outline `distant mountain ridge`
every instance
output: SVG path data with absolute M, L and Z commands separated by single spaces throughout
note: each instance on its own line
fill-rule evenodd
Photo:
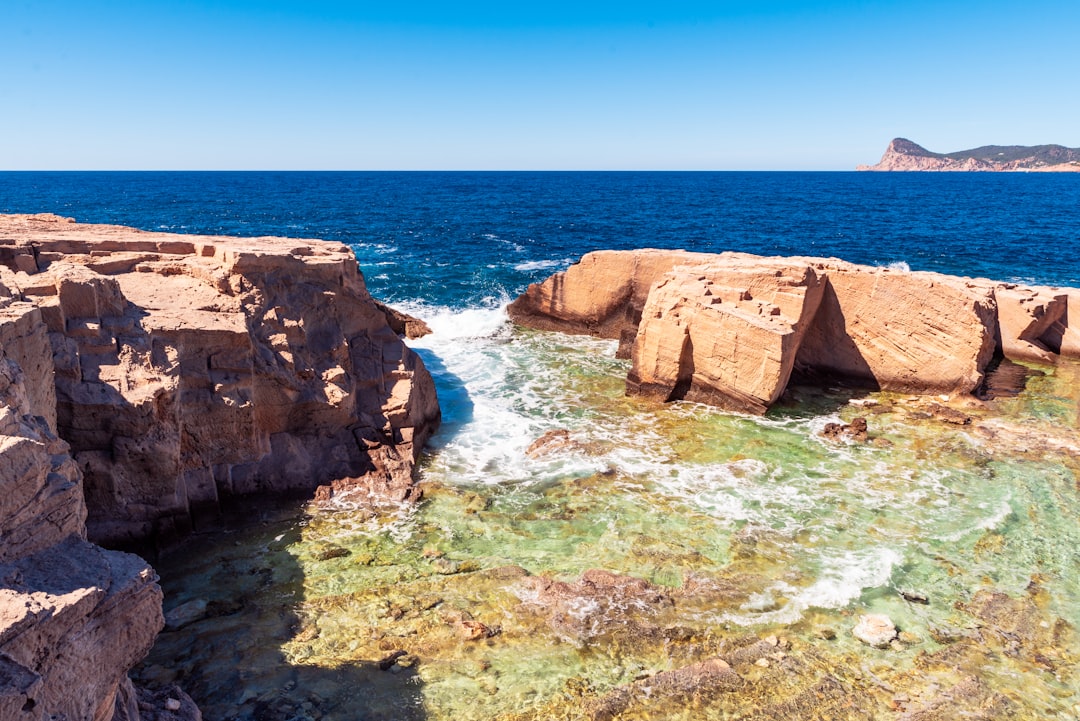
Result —
M 987 171 L 991 172 L 1014 171 L 1080 171 L 1080 148 L 1070 148 L 1056 144 L 1032 146 L 1005 146 L 991 145 L 949 153 L 935 153 L 905 138 L 896 138 L 891 141 L 880 162 L 875 165 L 858 165 L 856 170 L 881 171 Z

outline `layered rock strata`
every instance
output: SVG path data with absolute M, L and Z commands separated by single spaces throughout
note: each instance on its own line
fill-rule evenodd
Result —
M 57 437 L 50 341 L 40 309 L 14 298 L 11 288 L 0 282 L 0 719 L 35 721 L 50 719 L 139 720 L 136 692 L 125 674 L 148 651 L 162 625 L 161 594 L 154 571 L 139 557 L 98 547 L 85 540 L 86 513 L 80 472 L 65 443 Z
M 739 253 L 705 254 L 647 249 L 590 253 L 565 272 L 533 285 L 509 306 L 510 317 L 520 325 L 620 339 L 620 354 L 633 359 L 627 380 L 627 391 L 668 400 L 691 399 L 745 412 L 762 413 L 780 397 L 792 376 L 877 389 L 922 393 L 972 393 L 978 389 L 996 353 L 1011 360 L 1052 362 L 1060 355 L 1080 357 L 1080 329 L 1069 320 L 1080 316 L 1080 290 L 1038 287 L 858 265 L 834 259 L 806 258 L 765 258 Z
M 226 499 L 266 493 L 309 492 L 324 484 L 323 498 L 347 494 L 360 502 L 400 501 L 411 495 L 415 457 L 440 420 L 434 385 L 420 358 L 410 351 L 387 324 L 387 312 L 370 298 L 352 252 L 344 245 L 320 241 L 171 235 L 112 226 L 84 225 L 56 216 L 7 216 L 0 218 L 0 266 L 12 295 L 36 304 L 47 329 L 55 375 L 56 423 L 84 477 L 90 539 L 112 545 L 152 538 L 164 541 L 217 514 Z
M 149 718 L 199 721 L 198 709 L 179 689 L 136 690 L 126 672 L 148 652 L 163 624 L 161 591 L 154 571 L 138 556 L 99 548 L 91 539 L 114 544 L 173 537 L 216 512 L 227 498 L 318 489 L 320 499 L 342 496 L 359 505 L 399 502 L 414 495 L 412 476 L 416 456 L 440 420 L 433 383 L 422 363 L 387 325 L 390 319 L 407 333 L 423 333 L 422 324 L 372 301 L 349 249 L 318 241 L 179 236 L 108 226 L 90 226 L 47 216 L 0 216 L 0 718 L 30 721 L 68 719 L 127 721 Z

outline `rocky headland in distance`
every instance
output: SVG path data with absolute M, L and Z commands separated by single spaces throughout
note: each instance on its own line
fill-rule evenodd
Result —
M 860 171 L 972 171 L 995 172 L 1080 172 L 1080 148 L 1070 148 L 1055 144 L 1034 146 L 1006 146 L 990 145 L 967 150 L 945 153 L 932 152 L 906 138 L 897 138 L 891 141 L 880 161 L 874 165 L 858 165 L 856 169 Z

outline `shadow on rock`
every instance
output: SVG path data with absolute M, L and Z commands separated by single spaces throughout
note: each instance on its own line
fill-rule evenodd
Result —
M 231 529 L 192 537 L 157 560 L 165 593 L 166 627 L 148 658 L 132 674 L 140 685 L 158 689 L 176 683 L 197 702 L 205 718 L 226 721 L 418 721 L 426 718 L 415 657 L 389 653 L 385 658 L 343 659 L 333 666 L 304 664 L 304 635 L 317 636 L 318 629 L 303 626 L 296 610 L 304 600 L 304 571 L 289 549 L 299 538 L 306 521 L 293 507 L 291 517 L 270 508 L 248 508 L 246 520 L 232 519 Z M 357 627 L 357 636 L 372 632 L 367 628 Z

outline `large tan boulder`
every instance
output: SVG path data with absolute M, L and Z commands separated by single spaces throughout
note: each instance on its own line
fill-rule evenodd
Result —
M 820 302 L 823 290 L 822 281 L 811 267 L 764 258 L 755 264 L 722 262 L 690 268 L 676 267 L 654 285 L 644 306 L 633 350 L 633 364 L 627 379 L 628 392 L 671 400 L 683 398 L 709 403 L 735 410 L 761 413 L 780 396 L 788 382 L 802 337 Z
M 172 235 L 112 226 L 84 225 L 54 216 L 0 216 L 0 261 L 15 297 L 36 303 L 48 329 L 54 367 L 57 428 L 84 474 L 90 538 L 113 545 L 151 539 L 163 543 L 218 515 L 223 502 L 257 494 L 312 491 L 338 480 L 393 475 L 393 498 L 409 497 L 415 460 L 441 418 L 433 382 L 422 362 L 387 324 L 387 314 L 369 295 L 353 254 L 345 245 L 313 240 Z
M 880 389 L 926 393 L 971 393 L 978 388 L 994 352 L 996 333 L 996 307 L 992 291 L 962 279 L 939 274 L 866 267 L 834 260 L 806 259 L 828 277 L 828 285 L 816 316 L 795 359 L 799 372 L 814 377 Z

